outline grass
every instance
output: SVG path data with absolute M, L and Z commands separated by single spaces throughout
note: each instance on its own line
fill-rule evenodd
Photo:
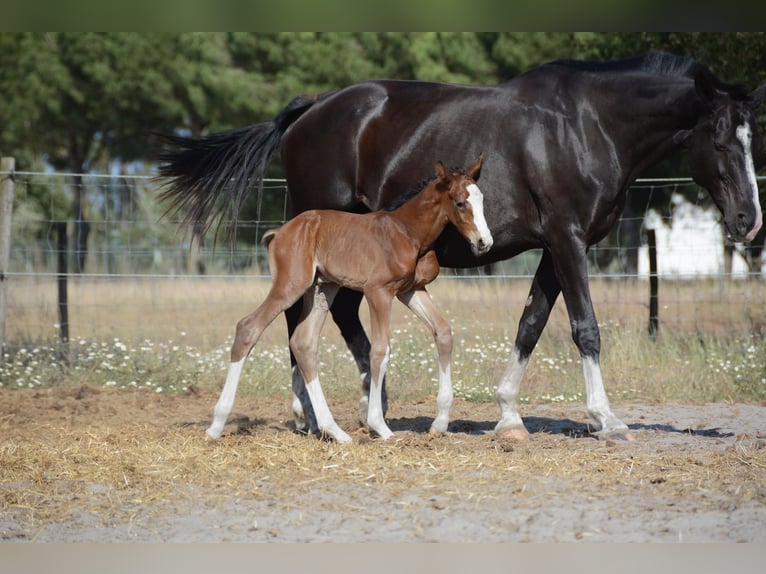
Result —
M 120 388 L 137 387 L 160 393 L 178 393 L 193 385 L 208 389 L 220 389 L 225 373 L 235 322 L 265 297 L 270 281 L 241 278 L 221 279 L 190 278 L 118 280 L 83 278 L 71 281 L 69 301 L 72 338 L 66 348 L 57 343 L 55 285 L 52 280 L 18 280 L 11 282 L 6 354 L 0 364 L 0 388 L 35 388 L 66 384 L 86 384 Z M 766 325 L 766 310 L 759 281 L 702 281 L 669 283 L 661 286 L 660 337 L 653 343 L 646 334 L 648 288 L 645 282 L 596 280 L 591 290 L 601 324 L 603 366 L 608 393 L 613 399 L 686 400 L 692 401 L 757 400 L 766 399 L 766 343 L 761 325 Z M 453 378 L 456 395 L 472 401 L 489 402 L 513 345 L 518 318 L 528 287 L 526 280 L 457 280 L 443 276 L 430 289 L 438 305 L 452 323 L 456 342 L 453 358 Z M 578 352 L 571 341 L 564 305 L 560 300 L 535 351 L 522 387 L 522 401 L 583 401 L 584 388 Z M 420 322 L 401 305 L 395 305 L 392 317 L 392 357 L 389 369 L 390 392 L 395 399 L 410 400 L 435 394 L 437 376 L 435 345 Z M 289 367 L 284 320 L 278 319 L 266 332 L 250 358 L 242 379 L 240 395 L 289 394 Z M 320 366 L 324 390 L 331 397 L 348 398 L 357 395 L 358 375 L 337 329 L 328 322 L 320 348 Z M 364 323 L 368 324 L 365 305 L 361 308 Z

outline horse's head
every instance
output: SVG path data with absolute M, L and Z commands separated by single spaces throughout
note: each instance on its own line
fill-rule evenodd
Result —
M 483 195 L 476 182 L 479 177 L 483 159 L 481 154 L 464 172 L 447 170 L 440 160 L 436 165 L 436 188 L 448 199 L 447 214 L 448 219 L 469 242 L 475 255 L 485 254 L 492 247 L 493 239 L 484 216 Z
M 699 74 L 695 81 L 697 96 L 702 102 L 704 112 L 693 129 L 685 133 L 688 148 L 691 174 L 695 182 L 709 191 L 715 203 L 722 213 L 727 237 L 733 241 L 752 241 L 762 224 L 762 213 L 759 201 L 755 172 L 755 164 L 761 161 L 762 139 L 754 118 L 754 112 L 766 95 L 766 84 L 747 94 L 738 94 L 721 90 L 709 74 Z

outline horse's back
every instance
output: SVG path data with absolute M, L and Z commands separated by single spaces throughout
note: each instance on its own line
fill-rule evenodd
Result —
M 432 82 L 393 80 L 369 80 L 324 96 L 287 131 L 283 140 L 282 153 L 295 212 L 311 209 L 336 209 L 362 212 L 380 209 L 393 199 L 430 176 L 435 161 L 440 160 L 450 166 L 462 166 L 468 157 L 476 157 L 486 146 L 487 127 L 497 123 L 504 100 L 499 86 L 475 87 Z M 321 195 L 310 190 L 322 188 Z

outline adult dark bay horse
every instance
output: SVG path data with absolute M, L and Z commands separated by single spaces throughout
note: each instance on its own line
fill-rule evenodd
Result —
M 177 148 L 164 154 L 160 174 L 170 178 L 163 195 L 203 234 L 217 217 L 231 212 L 234 220 L 244 197 L 259 183 L 272 156 L 280 146 L 294 213 L 316 208 L 364 212 L 383 208 L 411 183 L 427 177 L 436 158 L 450 165 L 464 165 L 484 149 L 486 166 L 481 175 L 489 210 L 486 217 L 495 245 L 488 254 L 477 257 L 449 226 L 435 244 L 441 266 L 470 267 L 508 258 L 532 248 L 544 249 L 521 317 L 514 349 L 495 393 L 501 416 L 495 432 L 521 439 L 529 437 L 518 411 L 519 388 L 526 366 L 560 292 L 563 296 L 570 319 L 572 337 L 581 355 L 586 388 L 586 409 L 601 435 L 631 439 L 626 425 L 612 412 L 604 387 L 600 365 L 600 334 L 588 286 L 586 251 L 606 235 L 620 216 L 629 186 L 646 169 L 680 148 L 686 148 L 692 178 L 709 192 L 722 214 L 727 236 L 734 241 L 750 241 L 763 223 L 753 163 L 760 159 L 762 142 L 753 114 L 766 96 L 766 83 L 749 93 L 744 87 L 724 83 L 700 62 L 664 53 L 651 53 L 634 58 L 609 62 L 556 61 L 531 70 L 497 86 L 476 87 L 412 81 L 368 81 L 314 97 L 297 97 L 274 120 L 198 139 L 170 138 Z M 369 342 L 357 317 L 361 295 L 343 290 L 336 297 L 331 312 L 369 385 Z M 290 331 L 296 326 L 299 308 L 287 313 Z

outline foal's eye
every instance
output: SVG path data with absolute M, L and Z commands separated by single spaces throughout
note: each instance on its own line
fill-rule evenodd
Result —
M 462 201 L 456 201 L 455 204 L 458 209 L 462 209 L 465 207 L 465 203 Z

